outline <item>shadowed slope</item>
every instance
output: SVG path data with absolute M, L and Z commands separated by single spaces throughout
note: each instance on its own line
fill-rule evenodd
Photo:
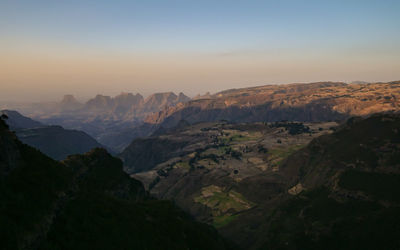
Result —
M 0 185 L 0 220 L 3 224 L 0 228 L 0 240 L 2 249 L 163 249 L 225 249 L 226 245 L 212 228 L 195 222 L 170 202 L 153 200 L 147 196 L 141 183 L 131 178 L 122 171 L 122 163 L 102 149 L 96 149 L 84 155 L 75 155 L 60 163 L 49 158 L 33 148 L 21 143 L 8 129 L 4 121 L 0 120 L 0 164 L 1 168 Z

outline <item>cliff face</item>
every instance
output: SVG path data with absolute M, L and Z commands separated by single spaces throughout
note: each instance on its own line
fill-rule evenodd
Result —
M 131 93 L 122 93 L 114 97 L 98 95 L 94 98 L 89 100 L 85 105 L 84 109 L 95 111 L 101 111 L 106 113 L 109 112 L 125 113 L 129 111 L 133 107 L 137 108 L 143 104 L 143 97 L 139 94 L 134 95 Z
M 173 106 L 181 102 L 186 102 L 190 100 L 190 98 L 181 93 L 178 96 L 172 92 L 167 92 L 163 93 L 156 93 L 151 95 L 145 99 L 139 94 L 134 95 L 131 93 L 122 93 L 114 97 L 98 95 L 94 98 L 89 100 L 85 105 L 84 109 L 98 112 L 103 112 L 103 114 L 106 114 L 118 116 L 120 120 L 125 117 L 129 117 L 133 118 L 137 117 L 141 117 L 150 113 L 158 111 L 168 106 Z
M 35 149 L 21 143 L 8 129 L 4 122 L 0 119 L 0 204 L 0 220 L 2 224 L 0 231 L 1 247 L 5 249 L 192 249 L 196 248 L 207 249 L 226 249 L 226 244 L 212 228 L 194 221 L 170 202 L 153 200 L 145 192 L 141 183 L 131 178 L 122 171 L 122 164 L 120 160 L 111 156 L 104 149 L 96 149 L 84 155 L 74 155 L 60 163 L 47 157 Z
M 270 85 L 251 88 L 227 90 L 205 98 L 201 98 L 179 105 L 167 108 L 155 114 L 148 116 L 144 121 L 154 124 L 160 124 L 164 127 L 172 127 L 183 119 L 191 123 L 203 121 L 211 121 L 224 120 L 245 122 L 290 120 L 305 121 L 322 121 L 340 119 L 355 115 L 367 115 L 373 113 L 400 109 L 400 82 L 365 84 L 353 84 L 322 82 L 322 83 L 278 85 Z

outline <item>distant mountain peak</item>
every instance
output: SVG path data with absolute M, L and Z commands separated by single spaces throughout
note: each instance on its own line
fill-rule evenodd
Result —
M 191 100 L 192 99 L 184 94 L 185 93 L 180 92 L 178 96 L 178 97 L 177 101 L 180 102 L 187 102 Z
M 74 96 L 70 94 L 66 94 L 65 96 L 64 94 L 63 100 L 62 98 L 61 104 L 76 103 L 78 102 Z
M 62 111 L 69 111 L 76 110 L 82 107 L 83 105 L 82 103 L 78 102 L 74 96 L 70 94 L 65 94 L 61 102 L 60 103 L 60 107 Z

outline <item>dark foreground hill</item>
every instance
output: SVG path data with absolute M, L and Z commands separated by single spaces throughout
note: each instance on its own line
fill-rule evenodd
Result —
M 7 115 L 7 123 L 10 127 L 11 130 L 15 131 L 17 136 L 22 142 L 38 149 L 45 154 L 56 160 L 64 160 L 68 155 L 85 153 L 96 147 L 103 148 L 105 147 L 99 143 L 93 138 L 83 131 L 65 129 L 60 126 L 48 126 L 24 116 L 16 111 L 4 110 L 0 112 Z
M 195 222 L 186 214 L 169 202 L 150 199 L 144 190 L 141 183 L 131 178 L 122 171 L 122 163 L 102 149 L 96 149 L 84 155 L 74 155 L 62 162 L 56 162 L 28 145 L 22 143 L 8 129 L 4 121 L 0 119 L 0 249 L 226 249 L 226 244 L 211 227 Z
M 45 126 L 45 125 L 28 117 L 22 115 L 18 112 L 13 110 L 1 110 L 0 113 L 4 114 L 8 117 L 7 122 L 8 126 L 9 125 L 12 130 L 25 129 L 36 128 Z

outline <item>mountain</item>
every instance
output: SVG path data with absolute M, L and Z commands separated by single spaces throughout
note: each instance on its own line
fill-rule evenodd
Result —
M 224 236 L 245 249 L 396 249 L 400 242 L 400 231 L 397 225 L 400 221 L 400 185 L 400 113 L 382 113 L 362 118 L 356 117 L 340 123 L 328 122 L 317 123 L 285 122 L 259 123 L 244 123 L 214 122 L 190 124 L 177 129 L 170 129 L 149 138 L 137 139 L 120 155 L 124 162 L 124 168 L 133 177 L 143 182 L 146 189 L 155 197 L 171 200 L 200 221 L 211 224 Z
M 79 109 L 83 107 L 83 104 L 77 101 L 73 95 L 64 95 L 63 99 L 62 100 L 59 105 L 61 110 L 64 111 L 71 111 Z
M 139 109 L 139 107 L 143 104 L 144 100 L 142 95 L 138 94 L 134 95 L 131 93 L 120 93 L 122 94 L 116 96 L 113 100 L 114 100 L 113 112 L 117 113 L 118 114 L 123 114 L 129 112 L 134 112 Z
M 123 93 L 115 97 L 99 95 L 87 102 L 83 107 L 76 110 L 66 110 L 62 111 L 58 108 L 51 111 L 50 107 L 59 105 L 50 104 L 45 107 L 39 106 L 32 106 L 27 110 L 21 109 L 24 113 L 41 122 L 48 124 L 60 125 L 67 129 L 75 129 L 84 131 L 101 143 L 120 153 L 133 139 L 149 135 L 161 128 L 166 129 L 175 127 L 182 119 L 191 124 L 202 122 L 216 122 L 222 120 L 238 123 L 247 122 L 272 122 L 284 120 L 306 122 L 318 122 L 343 120 L 353 116 L 362 116 L 384 111 L 400 110 L 400 81 L 382 83 L 363 83 L 349 84 L 338 82 L 294 83 L 295 84 L 269 85 L 238 89 L 230 89 L 214 94 L 207 93 L 192 100 L 183 94 L 177 95 L 171 92 L 152 94 L 145 99 L 138 94 Z
M 181 93 L 178 96 L 172 92 L 167 92 L 165 93 L 156 93 L 151 95 L 144 101 L 144 105 L 143 109 L 147 112 L 155 112 L 161 110 L 166 107 L 171 106 L 173 106 L 181 102 L 186 102 L 190 100 L 190 98 Z
M 77 101 L 73 95 L 65 95 L 60 103 L 41 103 L 15 106 L 16 109 L 24 113 L 43 123 L 48 124 L 58 125 L 68 129 L 81 130 L 93 137 L 102 144 L 117 152 L 122 151 L 135 137 L 148 135 L 148 131 L 152 129 L 152 125 L 148 126 L 143 123 L 143 119 L 151 113 L 160 111 L 167 106 L 174 106 L 180 103 L 189 101 L 191 99 L 182 93 L 177 95 L 171 92 L 161 93 L 156 93 L 144 99 L 141 94 L 122 93 L 114 97 L 103 95 L 97 95 L 83 104 Z
M 60 126 L 48 126 L 21 115 L 17 111 L 4 110 L 0 112 L 8 116 L 7 123 L 17 136 L 22 142 L 38 149 L 45 154 L 56 160 L 64 160 L 68 155 L 85 153 L 94 148 L 101 147 L 105 148 L 94 139 L 84 132 L 76 130 L 67 130 Z
M 131 93 L 122 93 L 114 97 L 99 95 L 98 94 L 95 98 L 88 100 L 83 111 L 94 111 L 98 112 L 109 113 L 109 115 L 116 115 L 123 119 L 123 118 L 128 117 L 132 119 L 136 117 L 140 117 L 150 113 L 158 111 L 168 106 L 173 106 L 181 102 L 186 102 L 191 99 L 182 93 L 181 92 L 178 96 L 172 92 L 167 92 L 165 93 L 155 93 L 144 99 L 142 95 L 138 94 L 134 95 Z
M 176 102 L 177 103 L 182 102 L 180 103 L 184 103 L 187 102 L 191 100 L 192 99 L 184 94 L 185 93 L 180 92 L 178 95 Z
M 29 129 L 17 130 L 16 135 L 22 142 L 38 149 L 45 154 L 56 160 L 63 160 L 69 155 L 86 153 L 87 152 L 94 148 L 104 148 L 104 146 L 100 144 L 94 139 L 84 132 L 76 130 L 69 130 L 65 129 L 60 126 L 45 126 L 47 127 Z
M 18 129 L 37 128 L 45 126 L 45 125 L 28 117 L 22 116 L 19 112 L 11 110 L 1 110 L 0 112 L 1 114 L 5 114 L 8 118 L 7 120 L 7 124 L 14 130 Z
M 319 83 L 301 84 L 269 85 L 249 88 L 227 90 L 190 101 L 173 107 L 168 107 L 161 111 L 146 117 L 145 122 L 153 124 L 158 124 L 164 127 L 174 127 L 182 118 L 190 123 L 224 120 L 235 122 L 253 122 L 264 121 L 264 122 L 285 120 L 298 121 L 324 121 L 344 119 L 356 115 L 366 115 L 378 112 L 394 110 L 400 110 L 400 82 L 365 84 L 348 84 L 337 82 L 317 82 Z
M 96 110 L 104 110 L 111 109 L 111 108 L 113 104 L 113 99 L 109 96 L 100 95 L 96 95 L 96 97 L 87 101 L 86 105 L 85 103 L 85 108 L 91 110 L 91 109 Z
M 219 228 L 238 218 L 243 213 L 264 202 L 267 197 L 277 192 L 282 192 L 281 184 L 272 182 L 279 171 L 281 162 L 290 154 L 305 146 L 314 138 L 332 132 L 331 128 L 337 126 L 336 122 L 316 123 L 282 122 L 274 123 L 248 123 L 236 124 L 224 122 L 217 122 L 201 123 L 185 126 L 185 122 L 181 122 L 182 127 L 156 132 L 160 134 L 145 138 L 136 139 L 119 155 L 124 163 L 124 170 L 143 183 L 146 189 L 154 196 L 160 199 L 169 199 L 173 201 L 200 221 L 212 224 Z M 239 237 L 240 231 L 236 231 L 235 237 Z
M 227 249 L 228 245 L 211 227 L 196 222 L 170 202 L 154 200 L 147 195 L 141 183 L 131 178 L 122 171 L 122 163 L 102 149 L 96 149 L 84 155 L 74 155 L 61 162 L 55 161 L 29 146 L 20 142 L 8 129 L 4 121 L 0 120 L 0 209 L 0 230 L 1 248 L 6 249 Z
M 336 132 L 330 135 L 322 136 L 314 140 L 305 148 L 290 156 L 282 166 L 282 174 L 288 177 L 288 199 L 283 202 L 268 216 L 264 217 L 267 226 L 259 230 L 263 248 L 310 249 L 388 249 L 396 249 L 400 244 L 400 230 L 397 225 L 400 221 L 400 149 L 400 114 L 381 114 L 372 116 L 366 119 L 351 119 L 341 128 Z

